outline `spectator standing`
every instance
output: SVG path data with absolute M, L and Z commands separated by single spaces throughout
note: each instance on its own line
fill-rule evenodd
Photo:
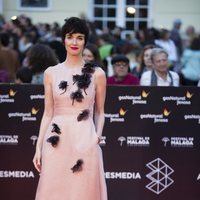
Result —
M 49 66 L 53 66 L 59 63 L 56 55 L 54 51 L 47 45 L 43 44 L 34 44 L 30 49 L 27 54 L 27 59 L 28 67 L 30 67 L 33 73 L 33 77 L 32 82 L 34 84 L 43 84 L 43 78 L 44 72 Z
M 151 53 L 151 57 L 153 65 L 153 70 L 144 72 L 141 77 L 140 81 L 140 85 L 145 86 L 179 86 L 179 75 L 175 72 L 169 70 L 168 65 L 168 55 L 167 51 L 161 48 L 154 48 Z
M 110 36 L 109 34 L 103 34 L 99 36 L 99 46 L 100 44 L 99 49 L 100 57 L 102 61 L 108 57 L 109 56 L 110 56 L 112 48 L 113 48 L 113 45 L 111 41 Z
M 175 19 L 173 23 L 173 27 L 170 33 L 170 38 L 174 43 L 177 49 L 177 53 L 179 58 L 181 57 L 183 49 L 182 44 L 182 39 L 180 34 L 180 30 L 182 25 L 182 23 L 180 19 Z
M 19 57 L 17 52 L 13 49 L 9 47 L 9 34 L 5 32 L 1 32 L 0 35 L 0 68 L 2 76 L 7 77 L 7 78 L 3 80 L 2 78 L 2 82 L 9 82 L 13 82 L 15 78 L 15 74 L 19 66 Z
M 59 60 L 59 62 L 63 62 L 65 60 L 66 56 L 66 51 L 64 45 L 62 41 L 61 34 L 61 29 L 59 25 L 55 23 L 54 24 L 54 25 L 51 30 L 51 37 L 49 37 L 49 39 L 43 42 L 46 42 L 55 52 Z
M 187 25 L 185 32 L 183 41 L 183 45 L 184 49 L 186 48 L 190 48 L 191 44 L 191 42 L 192 42 L 194 38 L 198 37 L 198 34 L 197 34 L 194 26 L 190 25 L 188 27 Z
M 181 79 L 181 85 L 184 85 L 197 86 L 198 82 L 200 79 L 200 37 L 197 37 L 193 39 L 191 43 L 190 48 L 185 49 L 182 56 L 181 60 L 182 64 L 182 67 L 180 75 Z
M 169 66 L 171 69 L 175 69 L 174 68 L 177 64 L 178 60 L 177 49 L 175 43 L 170 38 L 170 32 L 166 29 L 161 29 L 159 33 L 159 39 L 156 39 L 155 42 L 156 45 L 166 50 L 168 54 L 168 58 Z

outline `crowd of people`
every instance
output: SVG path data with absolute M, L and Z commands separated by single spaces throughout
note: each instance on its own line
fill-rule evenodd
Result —
M 107 84 L 112 85 L 147 85 L 170 86 L 200 86 L 200 36 L 193 25 L 187 27 L 186 30 L 181 30 L 183 22 L 179 19 L 175 19 L 170 30 L 163 28 L 159 29 L 153 28 L 145 28 L 138 31 L 133 30 L 132 34 L 122 37 L 123 28 L 116 27 L 111 30 L 109 28 L 102 30 L 95 28 L 95 24 L 87 20 L 87 24 L 90 31 L 88 41 L 83 52 L 83 57 L 86 62 L 94 62 L 98 65 L 105 71 L 107 78 Z M 7 21 L 1 16 L 0 27 L 0 82 L 7 83 L 24 83 L 43 84 L 43 71 L 49 67 L 64 61 L 66 54 L 61 35 L 61 26 L 55 22 L 51 24 L 47 23 L 41 23 L 33 24 L 32 19 L 25 15 L 20 15 Z

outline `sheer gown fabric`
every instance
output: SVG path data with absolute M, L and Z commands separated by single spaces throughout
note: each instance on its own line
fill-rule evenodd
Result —
M 93 109 L 95 101 L 95 70 L 101 70 L 97 68 L 92 72 L 86 69 L 83 74 L 83 68 L 69 68 L 62 63 L 48 68 L 45 73 L 49 73 L 52 78 L 53 82 L 52 86 L 54 103 L 54 115 L 50 124 L 49 125 L 44 137 L 42 152 L 42 168 L 36 194 L 36 200 L 107 200 L 107 194 L 104 176 L 102 153 L 101 149 L 97 143 L 98 139 L 93 120 Z

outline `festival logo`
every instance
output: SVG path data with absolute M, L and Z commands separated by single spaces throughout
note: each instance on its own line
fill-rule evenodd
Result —
M 145 119 L 149 119 L 153 120 L 154 123 L 168 123 L 168 118 L 171 113 L 171 111 L 170 111 L 165 108 L 161 114 L 153 114 L 149 113 L 145 114 L 140 114 L 140 119 L 145 120 Z
M 40 110 L 35 108 L 35 107 L 32 107 L 31 112 L 23 113 L 16 112 L 14 113 L 8 113 L 8 117 L 11 118 L 20 118 L 22 122 L 27 121 L 35 121 L 37 120 L 36 115 L 37 115 L 39 111 Z
M 18 141 L 19 137 L 18 135 L 6 135 L 0 134 L 0 145 L 18 145 Z
M 127 95 L 123 96 L 119 96 L 118 99 L 120 101 L 131 101 L 133 105 L 140 104 L 147 104 L 147 97 L 149 96 L 150 92 L 146 92 L 144 89 L 141 94 L 142 95 L 135 96 L 131 96 Z
M 170 176 L 174 171 L 172 168 L 159 158 L 158 158 L 146 164 L 146 166 L 152 171 L 145 176 L 151 181 L 148 185 L 146 185 L 146 188 L 158 195 L 169 187 L 174 182 L 170 177 Z
M 164 147 L 166 147 L 168 142 L 170 142 L 170 139 L 167 137 L 163 137 L 162 140 L 163 144 L 164 142 Z
M 122 147 L 124 142 L 126 141 L 126 138 L 122 136 L 121 135 L 118 139 L 119 143 L 120 141 L 120 146 Z
M 124 122 L 125 121 L 124 116 L 125 116 L 127 112 L 128 111 L 122 108 L 120 108 L 118 113 L 105 113 L 105 118 L 108 118 L 110 122 L 110 123 L 115 122 Z
M 0 94 L 0 103 L 14 103 L 15 101 L 15 96 L 17 92 L 18 91 L 14 91 L 13 89 L 10 89 L 8 93 L 9 94 L 2 94 L 4 95 Z
M 120 143 L 121 148 L 124 143 L 125 143 L 127 147 L 149 147 L 150 145 L 150 137 L 133 136 L 127 136 L 126 138 L 122 136 L 121 135 L 118 139 L 118 140 Z
M 163 144 L 164 142 L 164 147 L 166 147 L 168 143 L 169 143 L 171 147 L 190 147 L 190 148 L 194 146 L 194 138 L 192 137 L 173 137 L 169 138 L 167 137 L 163 137 L 162 140 Z
M 166 101 L 173 101 L 177 104 L 175 105 L 191 105 L 191 101 L 194 94 L 189 92 L 188 90 L 184 96 L 164 96 L 163 99 L 164 103 Z
M 30 138 L 31 141 L 32 139 L 32 143 L 34 147 L 38 138 L 36 135 L 32 135 Z

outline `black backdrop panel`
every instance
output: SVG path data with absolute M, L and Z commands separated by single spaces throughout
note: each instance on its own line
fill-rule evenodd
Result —
M 101 145 L 103 151 L 105 172 L 108 190 L 108 200 L 177 200 L 198 200 L 200 195 L 200 157 L 200 108 L 199 104 L 200 100 L 200 88 L 194 87 L 142 87 L 108 86 L 105 107 L 105 123 Z M 26 200 L 33 200 L 35 193 L 39 176 L 33 166 L 32 161 L 44 105 L 44 95 L 43 86 L 33 85 L 0 85 L 0 154 L 1 158 L 0 165 L 0 199 L 5 200 L 13 200 L 17 199 Z

